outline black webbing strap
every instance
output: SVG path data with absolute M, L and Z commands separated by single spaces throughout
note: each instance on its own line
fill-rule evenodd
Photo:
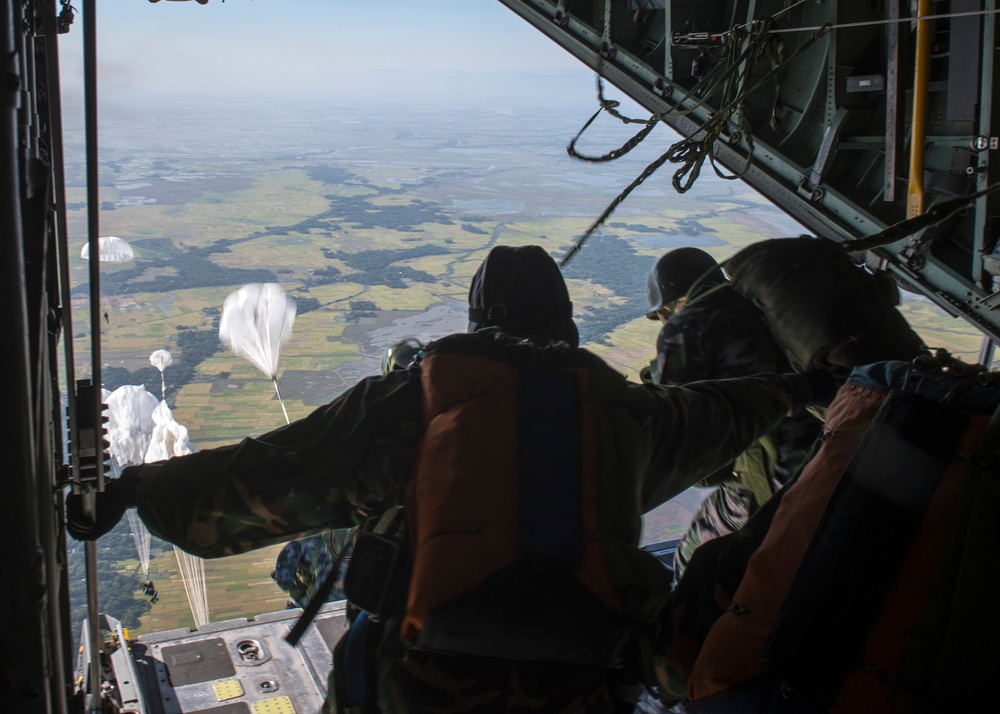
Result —
M 341 565 L 348 550 L 346 544 L 338 553 L 330 571 L 317 590 L 314 596 L 303 610 L 302 614 L 285 639 L 290 645 L 296 646 L 298 642 L 326 600 L 338 579 Z
M 583 555 L 581 489 L 580 396 L 577 375 L 532 363 L 520 363 L 518 367 L 517 405 L 518 433 L 518 552 L 525 556 L 542 557 L 570 568 L 580 567 Z
M 1000 183 L 996 183 L 969 196 L 955 198 L 930 206 L 926 212 L 914 217 L 905 219 L 887 227 L 878 233 L 864 237 L 842 242 L 840 246 L 848 252 L 855 252 L 872 249 L 891 244 L 931 227 L 938 225 L 972 205 L 976 201 L 1000 189 Z

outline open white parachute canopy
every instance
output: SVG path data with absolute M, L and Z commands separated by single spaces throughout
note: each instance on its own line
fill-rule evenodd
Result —
M 220 340 L 234 352 L 255 365 L 271 379 L 286 422 L 291 423 L 278 389 L 276 376 L 280 349 L 290 338 L 296 312 L 295 302 L 279 285 L 272 283 L 254 283 L 245 285 L 225 298 L 219 329 Z
M 195 448 L 189 438 L 188 430 L 175 420 L 166 402 L 157 399 L 142 386 L 127 385 L 110 392 L 102 389 L 102 398 L 107 407 L 105 411 L 111 460 L 110 476 L 118 477 L 127 466 L 158 461 L 195 452 Z M 175 548 L 175 555 L 194 620 L 199 627 L 208 623 L 209 612 L 203 561 Z M 134 509 L 127 509 L 126 514 L 138 554 L 144 581 L 149 579 L 150 545 L 150 533 Z M 172 362 L 169 352 L 160 349 L 151 356 L 150 361 L 161 370 Z
M 173 359 L 169 351 L 163 349 L 154 351 L 149 358 L 151 364 L 161 372 L 161 399 L 165 399 L 165 380 L 163 372 L 166 367 L 172 364 Z
M 154 351 L 149 358 L 151 364 L 158 369 L 162 373 L 165 368 L 171 365 L 173 361 L 171 353 L 164 349 Z
M 171 411 L 165 401 L 160 401 L 152 413 L 153 426 L 149 444 L 144 459 L 146 463 L 164 460 L 170 458 L 194 453 L 196 449 L 190 440 L 187 428 L 180 424 L 174 419 Z
M 238 355 L 248 360 L 273 380 L 276 376 L 280 348 L 290 337 L 296 312 L 295 302 L 279 285 L 272 283 L 254 283 L 245 285 L 225 299 L 219 329 L 220 340 Z
M 106 414 L 108 418 L 107 429 L 111 462 L 111 475 L 117 477 L 126 466 L 143 463 L 154 428 L 153 414 L 160 401 L 140 385 L 124 385 L 108 394 L 105 389 L 104 401 L 107 406 Z
M 118 237 L 112 236 L 99 238 L 99 258 L 100 262 L 123 262 L 133 260 L 134 256 L 134 252 L 131 246 L 124 240 Z M 89 262 L 90 256 L 90 242 L 84 244 L 81 253 L 81 258 Z

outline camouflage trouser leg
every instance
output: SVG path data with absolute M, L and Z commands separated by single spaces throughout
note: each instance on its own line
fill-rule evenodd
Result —
M 678 544 L 674 561 L 675 578 L 679 580 L 697 546 L 723 535 L 737 531 L 745 525 L 750 515 L 753 499 L 752 493 L 733 482 L 722 482 L 702 503 L 696 512 L 688 529 Z

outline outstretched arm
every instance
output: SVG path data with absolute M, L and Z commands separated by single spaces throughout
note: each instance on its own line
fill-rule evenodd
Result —
M 696 382 L 680 387 L 656 387 L 657 412 L 651 425 L 654 436 L 648 472 L 643 489 L 643 506 L 648 512 L 728 463 L 791 412 L 808 405 L 829 402 L 836 390 L 834 380 L 828 373 L 818 371 L 805 374 L 772 374 L 736 379 Z
M 398 499 L 409 474 L 421 426 L 419 374 L 405 371 L 365 379 L 329 404 L 296 422 L 256 438 L 247 438 L 237 444 L 203 451 L 136 468 L 134 504 L 152 534 L 204 558 L 232 555 L 322 530 L 354 525 L 357 512 L 366 513 L 382 508 Z

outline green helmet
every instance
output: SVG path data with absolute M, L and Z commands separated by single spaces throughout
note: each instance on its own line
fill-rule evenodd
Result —
M 656 261 L 648 276 L 647 285 L 650 310 L 646 315 L 649 319 L 656 319 L 656 312 L 668 304 L 688 294 L 693 286 L 708 287 L 724 281 L 725 277 L 719 265 L 713 257 L 703 250 L 692 247 L 682 247 L 667 252 Z
M 424 346 L 421 342 L 413 338 L 408 338 L 404 340 L 393 344 L 384 350 L 381 363 L 381 373 L 384 375 L 396 369 L 406 369 L 414 363 L 419 353 Z

